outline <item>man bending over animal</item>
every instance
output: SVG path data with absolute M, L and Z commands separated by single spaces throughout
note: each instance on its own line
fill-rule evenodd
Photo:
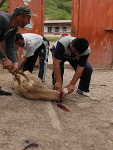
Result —
M 83 95 L 86 96 L 90 96 L 89 91 L 89 86 L 92 72 L 92 68 L 90 64 L 87 60 L 89 56 L 90 52 L 90 49 L 89 44 L 87 40 L 83 38 L 79 38 L 68 36 L 61 38 L 60 40 L 55 43 L 52 49 L 53 57 L 54 57 L 53 62 L 53 71 L 54 69 L 53 82 L 54 88 L 57 90 L 62 91 L 63 79 L 64 69 L 64 65 L 65 61 L 68 61 L 75 71 L 75 73 L 69 84 L 65 87 L 68 89 L 68 94 L 72 93 L 74 91 L 75 87 L 75 85 L 80 78 L 80 80 L 79 85 L 77 91 L 78 93 Z
M 19 71 L 22 67 L 22 71 L 26 71 L 27 70 L 32 73 L 34 67 L 37 59 L 39 55 L 39 60 L 40 68 L 38 76 L 42 81 L 43 83 L 45 80 L 45 75 L 47 67 L 48 62 L 49 46 L 49 41 L 45 38 L 40 35 L 31 33 L 27 33 L 23 34 L 18 33 L 16 34 L 15 45 L 19 46 L 17 47 L 21 47 L 25 50 L 24 51 L 22 55 L 22 61 L 19 66 Z

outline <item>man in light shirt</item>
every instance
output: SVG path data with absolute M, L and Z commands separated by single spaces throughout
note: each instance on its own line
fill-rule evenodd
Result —
M 43 83 L 45 80 L 45 76 L 48 62 L 49 46 L 49 41 L 45 38 L 40 35 L 31 33 L 27 33 L 23 34 L 18 33 L 16 34 L 15 45 L 19 46 L 17 47 L 21 47 L 25 50 L 24 51 L 22 55 L 22 60 L 19 66 L 19 71 L 22 67 L 22 71 L 26 71 L 27 70 L 32 73 L 34 67 L 37 59 L 39 55 L 39 62 L 40 68 L 38 76 L 42 81 Z

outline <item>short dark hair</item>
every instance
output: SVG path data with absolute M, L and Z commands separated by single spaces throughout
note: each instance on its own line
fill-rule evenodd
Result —
M 20 7 L 18 7 L 14 9 L 14 11 L 13 15 L 15 16 L 24 15 L 35 16 L 36 17 L 38 15 L 32 14 L 31 15 L 30 8 L 23 6 Z
M 72 40 L 72 47 L 73 47 L 80 53 L 82 53 L 88 49 L 89 43 L 85 38 L 74 38 L 76 39 Z
M 24 39 L 22 35 L 23 34 L 17 33 L 16 32 L 15 38 L 15 42 L 18 42 L 21 38 L 21 40 Z

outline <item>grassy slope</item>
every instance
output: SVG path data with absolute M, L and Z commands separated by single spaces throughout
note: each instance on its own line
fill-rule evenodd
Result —
M 0 9 L 0 11 L 8 10 L 8 0 L 5 1 L 7 2 L 4 2 L 4 3 Z

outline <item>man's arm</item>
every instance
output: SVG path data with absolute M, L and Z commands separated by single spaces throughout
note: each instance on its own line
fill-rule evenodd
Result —
M 64 47 L 59 41 L 57 41 L 56 46 L 54 52 L 53 67 L 54 72 L 56 80 L 55 86 L 55 90 L 56 89 L 60 91 L 62 91 L 62 86 L 63 82 L 62 84 L 62 78 L 60 68 L 60 64 L 62 60 L 65 48 Z
M 14 69 L 13 63 L 6 57 L 7 58 L 3 58 L 2 60 L 3 68 L 6 69 L 10 70 Z
M 73 78 L 68 86 L 66 86 L 68 89 L 69 93 L 72 93 L 73 92 L 75 87 L 74 87 L 76 83 L 80 78 L 84 70 L 84 67 L 86 63 L 89 56 L 89 54 L 88 54 L 84 56 L 83 56 L 79 59 L 77 69 L 73 77 Z
M 3 51 L 0 45 L 0 59 L 3 60 L 1 59 L 6 58 L 6 55 Z
M 6 55 L 3 51 L 0 45 L 0 58 L 2 62 L 4 70 L 5 69 L 13 69 L 13 63 L 8 59 Z
M 13 62 L 17 62 L 17 56 L 16 58 L 17 51 L 14 45 L 15 40 L 15 36 L 17 29 L 15 29 L 11 35 L 5 39 L 6 50 L 6 54 L 8 58 L 9 59 Z
M 3 16 L 1 14 L 0 17 L 0 41 L 3 41 L 2 36 L 4 24 Z M 0 60 L 1 60 L 7 57 L 2 48 L 0 44 Z
M 18 69 L 20 70 L 23 66 L 27 60 L 29 58 L 27 57 L 23 57 L 23 58 L 20 64 Z
M 62 89 L 62 80 L 60 68 L 60 63 L 62 61 L 55 58 L 53 60 L 53 70 L 55 75 L 56 81 L 55 85 L 55 89 L 61 91 Z
M 77 69 L 69 85 L 65 86 L 68 88 L 68 94 L 72 93 L 74 91 L 75 87 L 75 85 L 80 78 L 84 70 L 84 67 L 78 66 L 77 65 Z

